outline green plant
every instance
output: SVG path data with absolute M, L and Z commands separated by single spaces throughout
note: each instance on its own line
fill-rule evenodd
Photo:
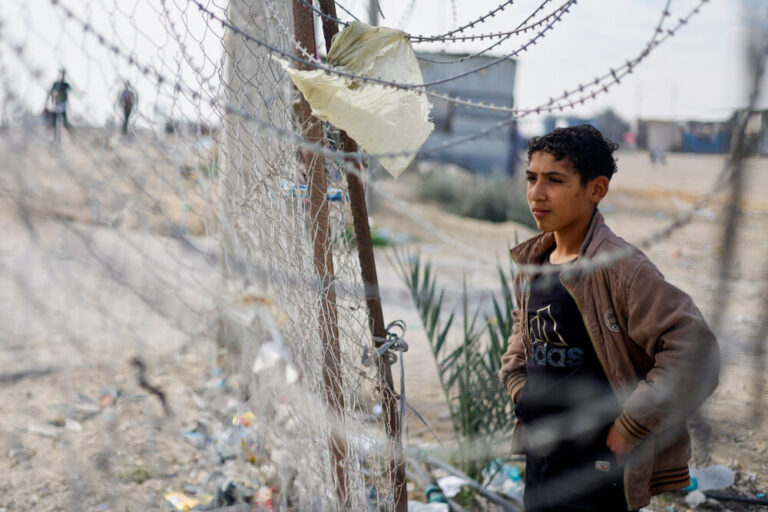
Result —
M 349 250 L 357 246 L 357 239 L 354 227 L 352 224 L 348 224 L 345 229 L 339 232 L 333 236 L 333 242 L 335 246 L 343 250 Z M 383 235 L 381 231 L 375 227 L 370 228 L 371 243 L 373 247 L 386 247 L 393 246 L 394 242 L 388 237 Z
M 429 201 L 435 201 L 448 211 L 457 215 L 495 222 L 503 222 L 511 220 L 533 228 L 537 227 L 529 211 L 525 194 L 525 186 L 520 176 L 510 177 L 499 175 L 484 176 L 454 173 L 449 174 L 436 171 L 426 174 L 420 181 L 418 191 L 420 198 Z
M 509 280 L 506 273 L 499 267 L 498 272 L 501 285 L 501 299 L 492 296 L 494 315 L 484 315 L 484 322 L 479 322 L 481 310 L 479 306 L 470 311 L 466 282 L 464 282 L 461 304 L 463 321 L 459 343 L 450 343 L 449 334 L 455 317 L 454 312 L 444 312 L 445 289 L 438 290 L 436 277 L 429 262 L 423 264 L 418 253 L 395 252 L 395 267 L 408 288 L 421 318 L 437 367 L 442 389 L 446 398 L 454 432 L 459 442 L 458 463 L 464 472 L 475 478 L 479 477 L 486 464 L 496 456 L 493 449 L 499 437 L 506 437 L 515 422 L 513 405 L 498 377 L 501 356 L 506 348 L 506 342 L 512 331 L 514 301 Z

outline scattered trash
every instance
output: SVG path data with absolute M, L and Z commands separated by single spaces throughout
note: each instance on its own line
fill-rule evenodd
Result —
M 115 404 L 119 395 L 119 391 L 115 389 L 102 389 L 100 392 L 100 396 L 97 402 L 100 407 L 107 407 Z
M 249 411 L 241 415 L 233 417 L 232 424 L 238 426 L 244 426 L 246 427 L 254 424 L 256 418 L 254 412 Z
M 484 471 L 486 480 L 484 486 L 490 490 L 513 498 L 521 503 L 523 499 L 524 485 L 520 468 L 512 464 L 504 463 L 499 459 L 493 459 Z
M 18 431 L 32 434 L 56 440 L 60 438 L 64 430 L 60 427 L 57 427 L 45 425 L 32 425 L 28 427 L 21 427 L 17 428 Z
M 252 502 L 255 496 L 257 495 L 260 488 L 258 484 L 254 485 L 246 482 L 230 480 L 226 480 L 217 490 L 216 495 L 211 503 L 216 507 L 220 507 L 236 505 L 241 503 Z M 272 494 L 269 495 L 270 509 L 264 510 L 271 510 L 271 504 Z
M 435 467 L 447 472 L 465 483 L 461 485 L 466 485 L 472 490 L 480 494 L 490 502 L 500 507 L 504 510 L 515 511 L 523 511 L 523 506 L 522 501 L 512 496 L 508 496 L 504 497 L 493 491 L 485 487 L 456 468 L 432 456 L 425 454 L 418 454 L 419 459 L 428 465 Z M 446 497 L 450 497 L 443 486 L 440 479 L 438 483 L 444 491 Z M 452 482 L 446 481 L 447 485 Z M 456 485 L 457 481 L 452 483 Z
M 428 503 L 447 503 L 446 497 L 443 493 L 439 486 L 435 485 L 429 485 L 425 490 L 425 495 Z
M 470 484 L 469 480 L 457 476 L 452 475 L 440 478 L 437 482 L 446 497 L 451 498 L 455 497 L 461 490 L 463 486 Z
M 766 497 L 766 493 L 764 493 L 760 492 L 762 493 L 757 493 L 755 497 L 761 499 L 765 498 Z
M 407 512 L 449 512 L 450 509 L 448 503 L 423 503 L 415 501 L 408 500 L 407 505 Z
M 703 492 L 699 490 L 695 490 L 686 495 L 685 501 L 691 508 L 696 508 L 705 502 L 707 498 Z
M 198 449 L 203 449 L 208 443 L 209 439 L 206 425 L 199 421 L 197 421 L 194 427 L 188 430 L 183 433 L 184 440 L 191 444 L 193 446 Z
M 199 504 L 199 500 L 188 496 L 183 493 L 179 492 L 169 492 L 164 497 L 175 509 L 186 512 L 194 507 Z
M 278 344 L 274 342 L 262 344 L 253 363 L 252 371 L 256 374 L 275 367 L 282 361 L 284 365 L 285 382 L 290 385 L 298 380 L 298 373 L 294 366 L 288 362 L 287 355 L 282 347 Z
M 74 404 L 68 412 L 67 416 L 74 416 L 74 419 L 81 422 L 91 418 L 101 413 L 103 408 L 84 395 L 78 395 L 79 403 Z
M 187 431 L 183 433 L 184 440 L 193 446 L 198 449 L 203 449 L 207 443 L 207 438 L 203 433 L 195 431 Z
M 275 492 L 275 488 L 265 487 L 260 487 L 253 497 L 253 512 L 272 512 L 273 508 L 273 497 Z
M 68 418 L 67 417 L 64 421 L 64 427 L 68 430 L 74 432 L 81 432 L 82 430 L 82 426 L 78 421 Z
M 715 465 L 704 468 L 694 468 L 690 471 L 692 490 L 698 490 L 702 491 L 724 489 L 733 485 L 735 479 L 735 475 L 732 469 L 724 465 Z
M 281 187 L 285 192 L 284 198 L 296 198 L 305 199 L 310 197 L 307 189 L 307 185 L 293 183 L 286 180 L 282 180 Z M 339 188 L 328 187 L 326 191 L 326 199 L 331 202 L 349 202 L 349 196 Z

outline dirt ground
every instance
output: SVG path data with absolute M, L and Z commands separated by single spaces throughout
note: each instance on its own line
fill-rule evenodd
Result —
M 100 216 L 128 198 L 137 187 L 163 198 L 184 192 L 191 205 L 199 201 L 171 170 L 168 184 L 116 173 L 113 180 L 98 175 L 110 187 L 86 210 L 78 196 L 88 177 L 51 178 L 51 167 L 62 160 L 51 147 L 26 147 L 0 137 L 0 155 L 10 171 L 0 176 L 0 362 L 0 512 L 63 510 L 168 510 L 163 494 L 210 484 L 209 461 L 178 433 L 194 431 L 196 422 L 211 423 L 239 412 L 232 396 L 217 396 L 217 376 L 210 373 L 214 347 L 209 343 L 214 327 L 199 320 L 213 308 L 210 298 L 217 285 L 215 266 L 164 231 L 163 216 L 185 223 L 193 235 L 204 232 L 202 221 L 177 202 L 169 210 L 149 204 L 146 218 Z M 768 215 L 768 161 L 758 160 L 751 167 L 720 336 L 725 361 L 720 386 L 695 424 L 696 441 L 694 461 L 699 466 L 722 462 L 737 471 L 739 492 L 768 492 L 768 430 L 765 418 L 752 417 L 766 407 L 762 393 L 755 394 L 755 379 L 766 372 L 750 344 L 765 304 Z M 495 224 L 457 217 L 415 200 L 416 175 L 406 175 L 397 181 L 379 180 L 373 224 L 410 240 L 404 246 L 417 249 L 432 261 L 453 305 L 458 300 L 463 276 L 467 276 L 474 302 L 485 303 L 496 288 L 495 263 L 505 262 L 509 246 L 534 234 L 516 223 Z M 723 164 L 723 157 L 670 155 L 665 166 L 651 166 L 645 154 L 622 152 L 610 195 L 601 208 L 615 232 L 636 244 L 662 228 L 707 192 Z M 717 304 L 723 192 L 691 222 L 645 251 L 671 281 L 691 294 L 709 319 Z M 410 350 L 404 357 L 407 398 L 440 436 L 449 440 L 452 434 L 434 363 L 409 296 L 388 260 L 391 249 L 376 249 L 385 320 L 405 319 Z M 144 169 L 163 158 L 94 136 L 65 147 L 68 161 L 79 161 L 88 172 L 99 173 L 132 162 L 125 168 Z M 139 385 L 136 369 L 129 361 L 138 353 L 148 364 L 147 378 L 163 390 L 174 414 L 168 419 L 158 398 Z M 685 511 L 680 495 L 656 499 L 648 511 Z M 411 416 L 409 434 L 415 443 L 430 441 L 428 431 Z M 18 194 L 32 193 L 31 209 L 19 209 Z M 243 468 L 224 465 L 218 478 L 236 474 Z M 750 510 L 729 501 L 723 509 Z M 27 185 L 45 183 L 46 194 Z M 134 229 L 149 226 L 153 237 Z
M 764 361 L 751 349 L 760 318 L 766 307 L 768 232 L 768 159 L 752 160 L 747 169 L 744 202 L 719 336 L 724 359 L 720 386 L 704 406 L 702 417 L 693 424 L 695 436 L 694 465 L 725 464 L 736 471 L 741 491 L 764 492 L 768 487 L 768 429 L 764 414 L 765 400 L 760 383 L 765 376 Z M 508 247 L 533 235 L 531 230 L 513 223 L 492 224 L 472 219 L 458 218 L 441 210 L 435 205 L 411 204 L 420 221 L 407 220 L 386 196 L 415 198 L 416 177 L 407 175 L 396 182 L 388 181 L 381 185 L 385 192 L 375 216 L 376 225 L 406 233 L 419 241 L 413 245 L 436 266 L 438 280 L 458 297 L 462 276 L 467 275 L 474 297 L 486 301 L 495 288 L 494 261 L 505 262 Z M 607 222 L 617 234 L 638 245 L 687 211 L 711 189 L 725 162 L 722 157 L 670 154 L 665 166 L 650 164 L 645 153 L 622 152 L 618 157 L 619 172 L 612 178 L 611 191 L 601 206 Z M 722 222 L 727 195 L 721 186 L 709 204 L 695 214 L 691 222 L 645 250 L 668 280 L 689 293 L 710 322 L 718 305 L 718 277 L 723 235 Z M 406 318 L 411 349 L 405 356 L 407 393 L 411 403 L 426 416 L 441 435 L 452 437 L 432 357 L 407 293 L 399 284 L 391 267 L 384 264 L 384 312 L 390 318 Z M 656 498 L 649 510 L 685 510 L 680 493 Z M 711 499 L 705 506 L 735 510 L 762 510 L 732 502 L 716 503 Z M 412 417 L 411 427 L 425 438 L 429 435 Z

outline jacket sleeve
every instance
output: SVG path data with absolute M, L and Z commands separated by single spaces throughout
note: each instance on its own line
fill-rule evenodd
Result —
M 625 439 L 638 441 L 653 432 L 658 432 L 685 421 L 706 399 L 714 390 L 718 383 L 720 363 L 720 352 L 715 337 L 690 297 L 685 293 L 666 281 L 653 264 L 642 257 L 626 288 L 627 326 L 629 336 L 653 359 L 653 365 L 625 402 L 622 413 L 615 423 L 617 430 Z
M 502 383 L 505 387 L 515 403 L 517 403 L 519 391 L 523 388 L 527 378 L 526 368 L 527 356 L 527 350 L 525 344 L 522 326 L 522 316 L 520 296 L 518 294 L 517 307 L 512 313 L 513 319 L 513 330 L 508 342 L 507 351 L 501 356 L 501 367 L 499 373 L 499 377 Z M 516 283 L 519 287 L 520 282 Z

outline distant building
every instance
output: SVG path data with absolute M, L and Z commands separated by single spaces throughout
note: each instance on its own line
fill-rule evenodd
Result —
M 589 124 L 600 130 L 599 122 L 598 124 L 593 118 L 587 118 L 572 116 L 548 116 L 543 120 L 544 133 L 548 133 L 558 128 L 577 126 L 583 124 Z
M 664 153 L 672 151 L 677 151 L 681 149 L 682 133 L 678 122 L 673 121 L 651 120 L 639 120 L 638 125 L 637 144 L 639 148 L 648 150 L 654 152 L 660 152 Z
M 688 153 L 697 153 L 718 154 L 727 152 L 729 150 L 731 134 L 731 124 L 726 122 L 711 122 L 689 121 L 681 124 L 681 146 L 680 151 Z
M 499 122 L 511 120 L 511 113 L 463 106 L 446 100 L 430 97 L 430 101 L 433 105 L 432 118 L 436 129 L 424 145 L 424 148 L 439 146 L 453 140 L 488 130 L 486 134 L 469 141 L 441 148 L 424 155 L 424 159 L 451 162 L 477 173 L 496 173 L 514 174 L 517 164 L 517 156 L 521 146 L 515 121 L 497 127 Z M 476 103 L 491 104 L 510 108 L 514 106 L 514 87 L 516 72 L 516 61 L 508 58 L 494 64 L 499 58 L 485 55 L 465 59 L 468 54 L 431 53 L 416 52 L 425 83 L 436 82 L 489 64 L 487 68 L 447 82 L 427 87 L 430 91 L 454 98 L 458 98 Z

